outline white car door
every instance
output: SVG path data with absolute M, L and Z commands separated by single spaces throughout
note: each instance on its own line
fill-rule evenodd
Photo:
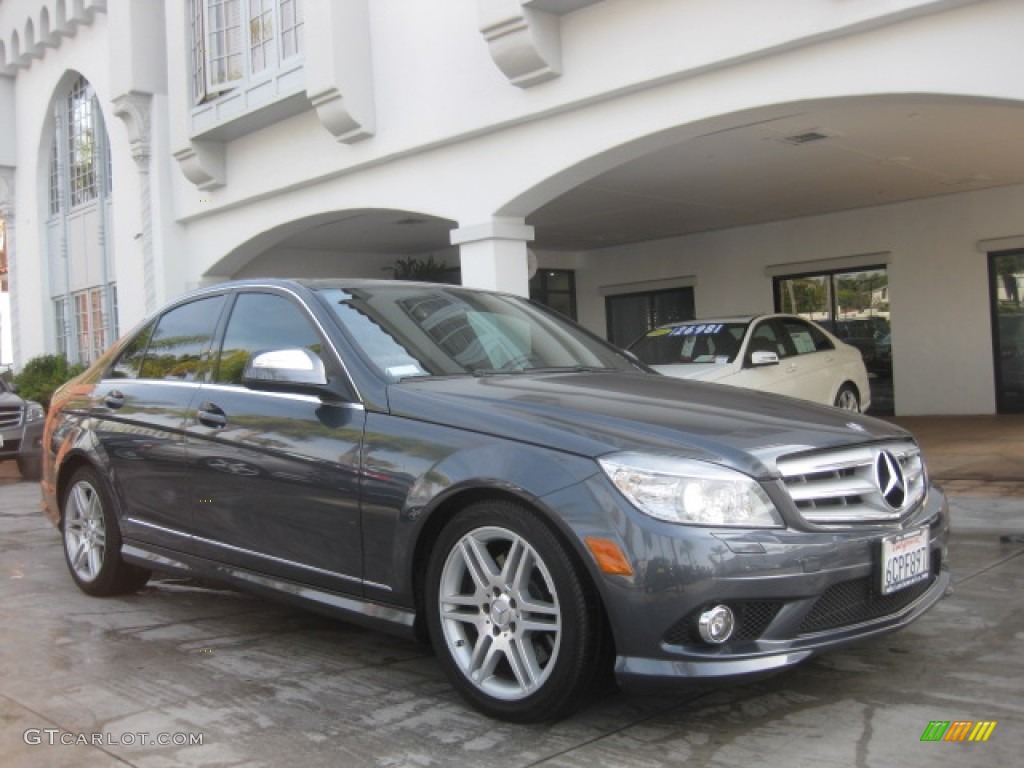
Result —
M 779 364 L 786 369 L 787 394 L 804 399 L 832 406 L 835 391 L 840 383 L 838 379 L 842 374 L 838 363 L 836 350 L 829 339 L 813 325 L 799 318 L 777 318 L 777 326 L 791 354 Z
M 800 397 L 795 382 L 795 370 L 788 363 L 787 357 L 789 353 L 781 328 L 771 318 L 756 322 L 749 332 L 742 355 L 736 359 L 737 371 L 732 375 L 719 381 L 723 383 L 778 394 Z M 775 352 L 779 359 L 779 364 L 752 366 L 751 357 L 753 351 L 764 351 Z

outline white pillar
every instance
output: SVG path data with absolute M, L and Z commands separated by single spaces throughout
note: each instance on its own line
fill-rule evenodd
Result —
M 522 296 L 529 296 L 529 286 L 527 244 L 534 238 L 534 227 L 525 225 L 524 219 L 498 217 L 479 225 L 464 226 L 451 232 L 451 243 L 460 247 L 460 258 L 463 286 L 497 290 Z

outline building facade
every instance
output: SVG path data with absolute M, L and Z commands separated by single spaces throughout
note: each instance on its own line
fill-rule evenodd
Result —
M 899 414 L 986 413 L 1024 411 L 1024 325 L 1019 288 L 1024 265 L 1024 2 L 1010 0 L 386 0 L 0 0 L 0 208 L 8 266 L 9 302 L 0 303 L 0 361 L 19 365 L 38 353 L 59 353 L 85 362 L 168 299 L 198 285 L 251 276 L 384 276 L 400 262 L 431 260 L 460 268 L 464 284 L 534 295 L 622 345 L 658 321 L 784 308 L 821 321 L 865 350 L 881 402 Z

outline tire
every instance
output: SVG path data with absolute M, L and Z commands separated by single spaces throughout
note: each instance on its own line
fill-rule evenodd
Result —
M 38 457 L 30 457 L 18 458 L 16 461 L 18 468 L 23 480 L 30 481 L 39 481 L 41 478 L 41 459 Z
M 601 669 L 610 660 L 603 616 L 590 583 L 579 572 L 570 553 L 549 528 L 528 509 L 508 501 L 485 501 L 470 505 L 442 530 L 428 566 L 425 605 L 433 647 L 451 683 L 468 702 L 489 716 L 513 722 L 549 721 L 566 716 L 581 704 L 583 698 L 609 678 L 610 670 Z
M 850 384 L 847 383 L 842 385 L 837 393 L 834 403 L 834 406 L 841 409 L 859 413 L 861 409 L 858 395 L 856 389 Z
M 122 540 L 119 527 L 108 492 L 98 473 L 90 467 L 80 467 L 72 476 L 61 501 L 61 529 L 66 563 L 73 580 L 82 591 L 92 596 L 109 596 L 134 592 L 144 586 L 151 575 L 149 571 L 125 562 L 121 557 Z

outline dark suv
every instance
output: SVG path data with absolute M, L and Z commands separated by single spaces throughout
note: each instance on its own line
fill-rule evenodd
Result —
M 45 414 L 41 404 L 31 401 L 27 401 L 18 396 L 15 386 L 0 378 L 0 461 L 4 460 L 15 459 L 23 478 L 27 480 L 36 480 L 40 479 L 41 455 L 41 443 Z
M 947 591 L 948 508 L 943 493 L 929 485 L 918 444 L 901 428 L 846 411 L 741 389 L 662 377 L 551 310 L 518 297 L 457 287 L 390 281 L 252 281 L 222 284 L 181 298 L 142 324 L 54 398 L 47 424 L 44 497 L 49 518 L 61 529 L 70 576 L 86 594 L 107 595 L 139 589 L 154 568 L 203 575 L 369 625 L 430 639 L 451 682 L 471 703 L 492 716 L 525 721 L 560 717 L 614 676 L 623 687 L 639 689 L 764 676 L 828 649 L 907 626 Z

